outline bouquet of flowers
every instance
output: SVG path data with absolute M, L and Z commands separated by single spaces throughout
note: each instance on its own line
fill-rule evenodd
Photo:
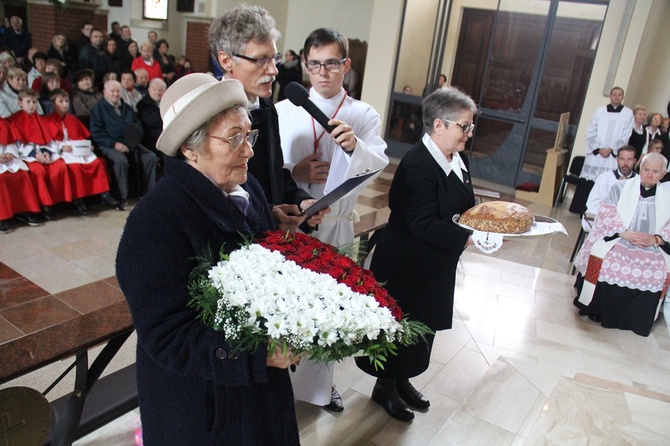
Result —
M 424 324 L 406 319 L 397 303 L 375 279 L 371 272 L 358 266 L 353 260 L 340 254 L 331 246 L 304 234 L 279 231 L 270 231 L 261 239 L 243 246 L 229 254 L 221 253 L 217 265 L 205 264 L 193 271 L 190 283 L 191 305 L 198 309 L 200 317 L 205 324 L 223 332 L 226 342 L 236 349 L 253 351 L 268 341 L 270 351 L 278 345 L 285 350 L 291 349 L 297 353 L 305 352 L 311 359 L 322 362 L 338 361 L 362 351 L 376 367 L 382 369 L 388 355 L 395 354 L 396 344 L 409 345 L 431 332 Z

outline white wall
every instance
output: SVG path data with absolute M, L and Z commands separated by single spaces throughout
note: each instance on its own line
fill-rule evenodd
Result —
M 411 86 L 415 95 L 420 95 L 424 87 L 429 66 L 431 46 L 433 39 L 433 31 L 437 16 L 438 0 L 408 0 L 405 15 L 405 21 L 402 36 L 402 40 L 398 58 L 398 69 L 394 91 L 402 92 L 405 85 Z
M 392 81 L 396 65 L 396 50 L 399 38 L 399 31 L 402 20 L 402 14 L 403 0 L 374 0 L 372 19 L 370 25 L 370 36 L 365 71 L 365 78 L 361 95 L 361 99 L 374 107 L 381 116 L 382 128 L 384 128 L 389 105 L 389 94 L 392 89 Z
M 311 0 L 289 0 L 288 5 L 286 27 L 281 31 L 284 37 L 283 44 L 279 49 L 283 52 L 292 48 L 297 54 L 303 46 L 305 39 L 313 30 L 323 27 L 329 27 L 337 30 L 350 39 L 357 39 L 368 42 L 370 35 L 370 25 L 372 18 L 373 0 L 340 0 L 336 1 L 322 0 L 317 1 Z
M 655 0 L 651 6 L 647 21 L 639 20 L 636 24 L 643 30 L 643 34 L 639 50 L 636 58 L 632 64 L 633 70 L 631 81 L 625 99 L 626 104 L 632 108 L 638 104 L 646 105 L 648 112 L 659 112 L 667 116 L 667 105 L 670 98 L 670 85 L 668 85 L 668 73 L 670 73 L 670 52 L 666 43 L 667 24 L 670 19 L 670 2 L 663 0 Z

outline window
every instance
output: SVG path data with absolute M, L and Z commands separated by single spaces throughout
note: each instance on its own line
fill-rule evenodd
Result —
M 153 20 L 167 20 L 168 10 L 168 0 L 143 0 L 143 18 Z

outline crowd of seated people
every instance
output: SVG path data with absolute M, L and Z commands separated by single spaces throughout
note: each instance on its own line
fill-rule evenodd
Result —
M 163 94 L 167 87 L 178 78 L 193 72 L 190 62 L 184 55 L 177 59 L 168 53 L 170 44 L 153 30 L 148 33 L 148 40 L 139 44 L 133 39 L 130 28 L 114 22 L 108 35 L 88 22 L 82 23 L 78 40 L 70 43 L 62 33 L 54 35 L 48 48 L 33 48 L 31 35 L 18 17 L 0 36 L 0 202 L 0 233 L 10 232 L 10 223 L 17 221 L 36 226 L 54 218 L 55 211 L 70 206 L 83 216 L 89 213 L 86 204 L 99 203 L 122 210 L 127 208 L 128 195 L 137 182 L 137 193 L 140 197 L 154 184 L 160 171 L 160 158 L 154 146 L 162 128 L 159 105 Z

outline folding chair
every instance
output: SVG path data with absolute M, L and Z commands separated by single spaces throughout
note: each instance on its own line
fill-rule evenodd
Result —
M 577 156 L 573 158 L 568 171 L 564 176 L 561 182 L 555 202 L 553 207 L 558 207 L 563 203 L 567 185 L 571 184 L 576 186 L 579 180 L 579 176 L 581 172 L 584 163 L 585 157 L 583 156 Z

